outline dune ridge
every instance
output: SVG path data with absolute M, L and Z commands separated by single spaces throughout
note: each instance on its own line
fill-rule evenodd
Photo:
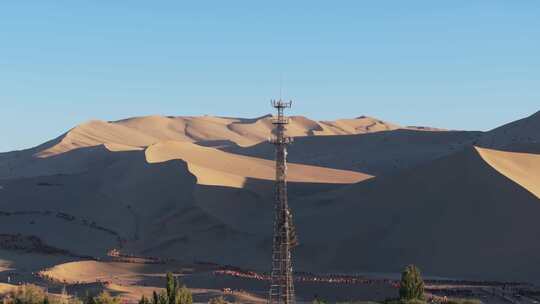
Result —
M 187 162 L 190 170 L 197 178 L 199 183 L 205 185 L 215 185 L 242 188 L 246 178 L 250 178 L 271 181 L 275 179 L 275 165 L 272 161 L 251 157 L 232 154 L 211 148 L 203 147 L 190 143 L 170 141 L 156 144 L 147 148 L 145 153 L 148 163 L 154 163 L 168 161 L 174 159 L 180 159 Z M 370 178 L 372 176 L 356 172 L 303 165 L 292 163 L 288 165 L 289 171 L 288 179 L 292 182 L 317 183 L 328 183 L 349 184 Z
M 127 150 L 149 146 L 160 141 L 176 140 L 174 141 L 196 142 L 228 141 L 233 144 L 241 146 L 250 146 L 267 140 L 271 134 L 272 124 L 272 115 L 268 115 L 253 119 L 227 118 L 213 116 L 183 117 L 145 116 L 110 122 L 96 120 L 87 122 L 75 127 L 59 138 L 57 143 L 53 143 L 51 147 L 46 147 L 36 153 L 36 157 L 49 157 L 70 151 L 78 148 L 95 146 L 105 144 L 120 146 Z M 352 119 L 318 122 L 302 116 L 291 116 L 288 128 L 288 136 L 309 136 L 332 135 L 359 134 L 398 129 L 400 126 L 373 118 L 364 116 Z

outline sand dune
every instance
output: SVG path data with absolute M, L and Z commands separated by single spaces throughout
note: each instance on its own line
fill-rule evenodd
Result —
M 161 162 L 176 159 L 187 161 L 190 171 L 197 177 L 198 183 L 205 185 L 213 185 L 243 188 L 246 178 L 266 180 L 275 180 L 275 165 L 273 161 L 244 156 L 236 155 L 211 148 L 202 147 L 191 143 L 175 142 L 170 141 L 153 145 L 146 150 L 146 157 L 149 163 Z M 288 179 L 292 182 L 317 183 L 332 183 L 345 184 L 358 182 L 371 176 L 355 172 L 294 164 L 288 164 L 289 172 Z
M 294 144 L 290 146 L 289 161 L 296 163 L 347 170 L 352 170 L 377 176 L 390 174 L 425 163 L 456 152 L 475 141 L 481 136 L 481 132 L 449 131 L 424 131 L 400 129 L 396 130 L 357 135 L 306 137 L 296 138 Z M 274 146 L 268 143 L 261 143 L 250 147 L 229 147 L 221 149 L 232 153 L 274 160 Z
M 372 179 L 332 193 L 320 194 L 318 198 L 293 202 L 297 214 L 298 232 L 304 238 L 304 247 L 299 248 L 297 254 L 299 263 L 307 263 L 297 267 L 317 267 L 339 271 L 357 271 L 390 272 L 409 263 L 416 263 L 428 274 L 452 277 L 481 278 L 534 281 L 540 276 L 539 258 L 535 254 L 540 248 L 534 237 L 540 230 L 536 217 L 540 212 L 540 206 L 538 198 L 487 164 L 476 148 L 467 148 L 462 151 L 390 177 Z M 322 222 L 330 224 L 322 226 L 315 224 Z
M 322 135 L 335 134 L 345 135 L 348 134 L 361 134 L 373 132 L 384 131 L 392 130 L 401 128 L 400 126 L 393 124 L 384 122 L 370 117 L 363 116 L 353 119 L 341 119 L 334 121 L 325 121 L 321 123 L 323 127 L 323 129 L 327 132 L 317 133 Z
M 125 276 L 134 276 L 144 274 L 160 273 L 164 271 L 163 267 L 159 267 L 155 265 L 147 266 L 142 264 L 89 261 L 78 261 L 57 265 L 40 273 L 44 275 L 69 284 L 80 283 L 105 282 Z
M 109 123 L 104 121 L 90 121 L 74 128 L 65 134 L 58 144 L 36 154 L 36 156 L 41 158 L 56 155 L 79 148 L 98 146 L 104 144 L 118 144 L 126 146 L 143 147 L 154 143 L 158 140 L 150 136 L 127 127 L 120 124 Z
M 516 153 L 492 150 L 490 149 L 476 148 L 482 158 L 491 166 L 502 174 L 523 187 L 535 195 L 540 199 L 540 154 Z
M 176 141 L 196 143 L 203 146 L 216 147 L 249 146 L 264 142 L 271 136 L 272 116 L 268 115 L 251 119 L 217 117 L 213 116 L 187 117 L 177 117 L 155 116 L 138 117 L 112 122 L 96 120 L 87 122 L 77 126 L 55 139 L 31 149 L 0 154 L 0 179 L 40 176 L 58 174 L 71 174 L 84 172 L 93 166 L 109 162 L 101 156 L 109 154 L 102 152 L 111 151 L 117 152 L 141 150 L 154 144 L 165 141 Z M 321 123 L 301 116 L 292 116 L 288 132 L 289 136 L 303 137 L 318 135 L 361 134 L 398 128 L 398 126 L 372 118 L 365 117 Z
M 124 301 L 137 302 L 143 294 L 151 299 L 153 291 L 159 292 L 164 290 L 165 272 L 174 269 L 182 283 L 187 283 L 196 303 L 207 303 L 211 297 L 224 296 L 228 299 L 249 303 L 261 303 L 265 300 L 247 292 L 236 292 L 232 294 L 224 294 L 219 283 L 214 282 L 216 279 L 209 270 L 174 263 L 166 265 L 155 265 L 132 264 L 117 262 L 79 261 L 57 265 L 40 273 L 52 279 L 70 284 L 102 282 L 106 282 L 103 287 L 112 294 L 120 296 Z M 183 273 L 178 275 L 179 271 Z
M 229 118 L 211 116 L 191 117 L 177 117 L 155 116 L 138 117 L 112 122 L 94 120 L 77 126 L 58 138 L 34 148 L 0 155 L 0 179 L 41 176 L 59 174 L 73 174 L 88 171 L 91 167 L 109 162 L 107 152 L 137 151 L 158 143 L 168 141 L 176 141 L 223 148 L 229 147 L 228 152 L 240 152 L 233 147 L 246 147 L 263 143 L 270 137 L 272 127 L 272 115 L 267 115 L 253 119 Z M 364 134 L 397 129 L 401 127 L 374 118 L 363 116 L 353 119 L 320 122 L 301 116 L 292 116 L 288 128 L 288 135 L 300 138 L 319 137 L 323 138 L 346 134 Z M 306 161 L 299 157 L 295 160 L 303 160 L 304 164 L 348 170 L 355 166 L 354 171 L 363 172 L 364 166 L 355 163 L 350 155 L 340 155 L 333 151 L 327 151 L 325 157 L 315 157 L 321 161 Z M 225 172 L 207 172 L 204 176 L 215 176 L 217 180 L 208 182 L 212 184 L 234 184 L 238 187 L 242 185 L 242 180 Z M 193 170 L 213 170 L 209 167 L 192 164 Z M 353 151 L 363 150 L 367 146 L 348 145 L 342 147 L 359 147 Z M 393 167 L 400 167 L 408 161 L 398 164 L 399 160 L 394 160 Z M 270 149 L 265 157 L 271 159 L 273 154 Z M 371 170 L 373 174 L 380 170 Z M 339 157 L 331 157 L 333 153 Z M 294 153 L 299 156 L 304 153 Z M 217 177 L 221 174 L 226 175 L 222 177 Z
M 17 286 L 15 285 L 3 283 L 0 283 L 0 295 L 5 294 L 11 292 L 17 288 Z
M 36 157 L 46 157 L 56 155 L 79 148 L 96 146 L 106 144 L 121 146 L 125 149 L 141 147 L 146 147 L 157 142 L 170 140 L 192 142 L 227 141 L 242 146 L 249 146 L 266 140 L 270 135 L 272 124 L 272 117 L 268 115 L 253 119 L 225 118 L 212 116 L 190 117 L 174 117 L 154 116 L 138 117 L 114 122 L 92 121 L 77 126 L 62 136 L 52 145 L 36 152 Z M 301 116 L 293 116 L 288 129 L 289 136 L 331 135 L 344 134 L 360 134 L 385 130 L 397 129 L 399 126 L 368 117 L 360 117 L 356 119 L 339 120 L 334 122 L 317 122 Z
M 506 124 L 490 131 L 485 134 L 477 144 L 483 147 L 502 149 L 510 149 L 517 144 L 532 143 L 540 143 L 540 133 L 537 131 L 540 130 L 540 111 L 530 116 L 507 124 Z
M 266 227 L 271 225 L 274 166 L 272 161 L 237 155 L 187 142 L 170 141 L 152 145 L 144 151 L 139 150 L 114 152 L 104 146 L 83 148 L 38 160 L 66 164 L 68 159 L 78 163 L 74 153 L 91 156 L 85 171 L 66 175 L 52 175 L 6 180 L 0 193 L 0 211 L 35 211 L 40 213 L 10 216 L 0 222 L 7 232 L 38 236 L 51 245 L 84 255 L 103 256 L 108 249 L 119 246 L 120 241 L 125 251 L 178 258 L 178 252 L 182 252 L 182 258 L 191 259 L 205 258 L 214 261 L 239 263 L 253 257 L 248 263 L 255 265 L 264 259 L 259 245 L 268 235 Z M 291 164 L 291 197 L 324 191 L 362 180 L 370 176 L 354 172 Z M 57 211 L 74 216 L 74 220 L 67 221 L 57 217 Z M 112 233 L 87 226 L 93 222 Z M 90 241 L 82 243 L 76 242 L 81 236 Z M 41 213 L 46 211 L 51 213 L 46 216 Z
M 540 248 L 535 240 L 540 230 L 536 219 L 540 211 L 539 197 L 538 154 L 534 151 L 537 114 L 525 120 L 487 133 L 446 131 L 416 128 L 406 129 L 368 117 L 330 122 L 321 122 L 298 116 L 290 119 L 289 135 L 298 136 L 290 149 L 290 198 L 301 243 L 295 253 L 297 270 L 394 272 L 409 263 L 417 263 L 428 275 L 525 280 L 540 278 L 540 259 L 535 254 Z M 1 216 L 0 231 L 38 236 L 48 244 L 80 254 L 103 256 L 110 247 L 120 247 L 124 252 L 188 260 L 203 260 L 267 270 L 271 241 L 273 181 L 274 177 L 273 146 L 263 142 L 271 134 L 271 116 L 248 119 L 217 117 L 175 117 L 149 116 L 113 122 L 94 121 L 78 126 L 59 138 L 32 149 L 0 154 L 0 210 L 10 214 Z M 140 271 L 84 263 L 80 265 L 64 265 L 54 271 L 68 280 L 72 266 L 89 277 Z M 473 147 L 472 143 L 492 143 L 510 151 L 520 144 L 520 153 Z M 13 257 L 1 252 L 2 260 L 13 261 Z

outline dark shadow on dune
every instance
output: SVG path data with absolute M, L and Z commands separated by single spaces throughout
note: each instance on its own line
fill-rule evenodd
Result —
M 176 160 L 153 164 L 148 164 L 143 151 L 112 152 L 102 146 L 83 148 L 45 159 L 35 159 L 34 168 L 52 166 L 60 172 L 64 172 L 58 164 L 65 164 L 74 159 L 86 165 L 76 168 L 82 171 L 72 174 L 54 174 L 27 178 L 11 179 L 3 182 L 0 194 L 0 211 L 30 211 L 35 210 L 58 214 L 70 214 L 70 221 L 78 223 L 72 229 L 88 229 L 96 227 L 106 232 L 111 230 L 120 243 L 140 237 L 145 227 L 151 226 L 154 220 L 163 217 L 182 205 L 193 204 L 193 192 L 196 182 L 195 176 L 190 173 L 185 162 Z M 98 252 L 91 250 L 91 243 L 83 242 L 85 250 L 76 250 L 76 235 L 67 230 L 65 236 L 70 244 L 67 248 L 75 252 L 88 255 L 105 254 L 105 248 Z M 20 222 L 21 228 L 35 227 L 37 235 L 45 239 L 52 238 L 58 243 L 63 235 L 57 235 L 58 231 L 41 227 L 38 220 L 35 225 L 27 226 L 25 222 Z M 95 245 L 101 245 L 99 241 Z M 103 246 L 109 242 L 103 242 Z
M 288 160 L 292 163 L 296 163 L 310 165 L 361 172 L 376 176 L 395 173 L 438 158 L 454 153 L 471 144 L 481 136 L 482 132 L 450 131 L 424 131 L 401 129 L 356 135 L 322 136 L 297 137 L 294 142 L 289 148 Z M 274 146 L 267 142 L 248 147 L 231 147 L 221 148 L 226 152 L 272 160 L 274 156 Z
M 271 118 L 272 116 L 272 114 L 267 114 L 262 116 L 254 118 L 239 118 L 229 117 L 217 116 L 220 118 L 237 120 L 239 121 L 232 124 L 251 124 L 255 123 L 260 120 L 265 119 Z
M 113 152 L 109 150 L 103 145 L 80 148 L 56 155 L 45 157 L 37 157 L 30 150 L 26 150 L 15 159 L 7 162 L 4 168 L 0 167 L 0 178 L 20 178 L 42 176 L 61 174 L 76 174 L 83 173 L 88 171 L 106 168 L 116 161 L 130 155 L 140 154 L 142 151 L 131 151 Z
M 540 154 L 540 142 L 520 142 L 522 143 L 517 143 L 495 148 L 495 150 L 497 150 L 509 152 L 524 153 L 533 154 Z M 494 149 L 487 146 L 481 146 L 490 149 Z
M 383 176 L 352 185 L 305 183 L 289 183 L 290 198 L 300 242 L 295 254 L 296 266 L 304 271 L 395 272 L 407 263 L 417 263 L 427 274 L 481 279 L 532 280 L 540 276 L 540 260 L 534 253 L 540 251 L 540 244 L 534 241 L 540 233 L 540 225 L 537 220 L 540 209 L 537 198 L 486 164 L 465 139 L 471 139 L 470 133 L 428 132 L 402 130 L 364 135 L 322 138 L 327 143 L 321 146 L 318 138 L 304 138 L 295 144 L 306 151 L 294 152 L 291 147 L 291 155 L 305 153 L 314 157 L 324 156 L 316 153 L 337 153 L 358 141 L 377 142 L 391 152 L 388 136 L 401 136 L 403 140 L 393 148 L 398 149 L 403 146 L 425 147 L 416 142 L 428 133 L 445 146 L 444 150 L 432 150 L 428 156 L 441 155 L 438 159 L 417 163 L 414 169 L 405 169 L 393 175 Z M 119 233 L 129 243 L 133 241 L 137 250 L 151 255 L 204 260 L 250 267 L 264 270 L 268 268 L 273 216 L 273 181 L 248 179 L 243 189 L 228 187 L 197 185 L 195 176 L 190 173 L 185 162 L 178 160 L 152 164 L 146 162 L 144 151 L 110 152 L 102 146 L 76 150 L 51 158 L 59 162 L 86 157 L 84 170 L 75 174 L 62 174 L 7 180 L 0 192 L 0 210 L 51 210 L 86 218 Z M 445 156 L 448 141 L 458 143 L 461 151 Z M 56 239 L 42 231 L 41 239 Z M 320 146 L 323 151 L 311 151 L 310 145 Z M 79 239 L 65 231 L 74 244 Z M 85 255 L 90 249 L 81 250 L 68 249 Z M 353 149 L 346 153 L 361 153 Z M 47 230 L 36 226 L 36 230 Z
M 540 251 L 540 245 L 533 241 L 540 231 L 540 224 L 535 220 L 540 211 L 539 200 L 531 194 L 486 164 L 474 149 L 468 148 L 463 151 L 388 178 L 377 178 L 348 187 L 341 194 L 334 197 L 334 204 L 317 206 L 317 201 L 311 201 L 314 209 L 307 218 L 297 217 L 298 235 L 304 235 L 305 246 L 298 248 L 297 255 L 301 266 L 306 262 L 327 271 L 396 272 L 409 262 L 419 265 L 427 275 L 434 275 L 459 278 L 534 281 L 540 276 L 539 258 L 533 253 Z M 326 223 L 322 228 L 319 223 Z
M 220 148 L 239 147 L 236 143 L 230 140 L 206 140 L 204 141 L 198 141 L 194 143 L 196 144 L 205 147 Z

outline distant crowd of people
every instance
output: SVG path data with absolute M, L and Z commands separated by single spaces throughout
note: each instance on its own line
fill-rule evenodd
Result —
M 384 278 L 368 278 L 364 276 L 356 275 L 334 274 L 319 274 L 304 272 L 295 273 L 294 280 L 298 282 L 324 283 L 335 284 L 361 284 L 365 285 L 380 284 L 386 284 L 398 289 L 400 285 L 400 280 L 395 280 Z M 522 286 L 527 286 L 528 284 L 517 282 L 483 281 L 457 280 L 433 280 L 429 279 L 424 281 L 428 285 L 442 285 L 465 286 L 476 287 L 487 286 L 485 287 L 495 286 L 501 288 L 506 288 Z M 214 275 L 219 275 L 236 277 L 264 281 L 269 281 L 272 277 L 268 274 L 262 274 L 252 271 L 242 269 L 237 267 L 228 266 L 224 266 L 219 269 L 214 271 Z M 455 289 L 455 295 L 461 295 L 465 296 L 473 292 L 469 289 Z M 437 294 L 437 289 L 432 290 Z
M 388 279 L 370 279 L 362 276 L 342 275 L 333 274 L 325 275 L 319 275 L 312 273 L 301 272 L 294 275 L 294 280 L 298 282 L 324 283 L 335 284 L 365 284 L 369 285 L 379 283 L 388 284 L 394 287 L 399 287 L 399 283 L 400 282 Z M 237 268 L 222 268 L 214 271 L 214 275 L 222 275 L 264 281 L 269 281 L 272 277 L 268 274 L 260 274 L 256 272 L 244 270 Z

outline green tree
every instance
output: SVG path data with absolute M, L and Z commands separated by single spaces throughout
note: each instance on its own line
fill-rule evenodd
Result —
M 176 280 L 171 272 L 168 272 L 166 276 L 166 292 L 168 303 L 169 304 L 176 304 L 176 296 L 178 291 L 178 287 L 177 280 Z
M 400 300 L 404 301 L 417 300 L 421 301 L 425 300 L 424 291 L 424 283 L 421 277 L 420 270 L 414 265 L 408 265 L 402 273 L 401 280 L 400 288 L 399 290 Z
M 43 300 L 43 304 L 49 304 L 50 303 L 48 297 L 49 296 L 45 296 Z
M 143 299 L 142 297 L 138 304 L 192 304 L 193 302 L 192 295 L 188 288 L 184 286 L 180 286 L 178 281 L 172 273 L 168 272 L 166 276 L 166 283 L 165 290 L 160 292 L 159 295 L 155 290 L 153 292 L 151 300 L 145 299 L 146 303 L 142 303 Z

